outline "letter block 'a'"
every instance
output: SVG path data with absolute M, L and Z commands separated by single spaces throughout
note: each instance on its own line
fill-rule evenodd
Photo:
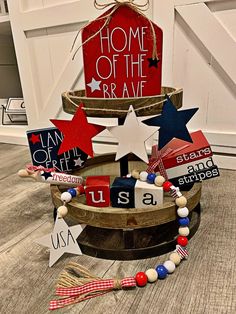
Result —
M 111 201 L 112 207 L 125 208 L 133 208 L 134 206 L 134 189 L 136 181 L 134 178 L 126 178 L 116 177 L 113 183 L 112 183 L 110 191 L 111 195 Z
M 86 185 L 85 189 L 86 201 L 87 205 L 91 206 L 100 207 L 108 207 L 110 204 L 110 177 L 108 176 L 88 176 L 86 180 Z
M 135 208 L 145 208 L 157 206 L 163 203 L 163 189 L 162 187 L 158 187 L 153 184 L 151 184 L 137 180 L 135 186 Z

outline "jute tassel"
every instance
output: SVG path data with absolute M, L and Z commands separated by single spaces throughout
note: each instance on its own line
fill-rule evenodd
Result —
M 72 59 L 73 61 L 79 49 L 88 42 L 95 37 L 107 26 L 108 26 L 113 15 L 120 6 L 124 6 L 125 5 L 130 7 L 139 14 L 143 16 L 149 22 L 153 40 L 153 46 L 152 57 L 153 61 L 155 59 L 159 60 L 157 53 L 156 40 L 156 35 L 154 27 L 152 22 L 148 17 L 143 14 L 143 11 L 149 10 L 148 9 L 151 1 L 147 0 L 144 4 L 140 4 L 134 3 L 134 0 L 115 0 L 111 2 L 104 4 L 106 3 L 99 3 L 98 0 L 94 0 L 94 7 L 97 9 L 102 10 L 111 6 L 113 6 L 110 10 L 108 14 L 96 19 L 97 20 L 104 20 L 104 22 L 100 28 L 92 35 L 83 42 L 76 50 L 73 55 Z M 71 51 L 73 50 L 79 34 L 81 30 L 89 25 L 95 21 L 87 23 L 84 27 L 78 31 L 77 35 L 76 35 L 72 45 Z
M 53 310 L 57 309 L 62 308 L 68 305 L 72 305 L 91 298 L 105 294 L 113 290 L 131 288 L 136 286 L 136 282 L 133 277 L 129 277 L 122 279 L 103 279 L 94 275 L 89 272 L 89 270 L 78 264 L 73 262 L 70 262 L 59 276 L 56 291 L 56 295 L 60 297 L 59 299 L 53 300 L 50 303 L 49 310 Z

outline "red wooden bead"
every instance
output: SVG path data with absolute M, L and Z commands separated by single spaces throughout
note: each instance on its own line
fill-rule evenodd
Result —
M 79 185 L 78 187 L 77 185 L 77 189 L 80 195 L 85 193 L 85 190 L 83 185 Z
M 163 189 L 165 192 L 169 192 L 170 190 L 170 188 L 173 184 L 171 182 L 167 181 L 163 183 Z
M 147 283 L 148 279 L 146 274 L 143 272 L 138 272 L 135 277 L 136 282 L 139 287 L 144 287 Z
M 183 236 L 178 236 L 177 239 L 177 243 L 182 246 L 184 247 L 188 244 L 188 240 L 187 237 Z

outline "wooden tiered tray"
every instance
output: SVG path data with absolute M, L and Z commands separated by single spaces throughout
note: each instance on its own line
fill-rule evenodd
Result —
M 86 224 L 87 226 L 79 237 L 78 241 L 83 253 L 88 255 L 110 259 L 118 259 L 125 260 L 152 257 L 165 253 L 175 248 L 176 241 L 175 240 L 178 234 L 178 227 L 175 204 L 173 200 L 169 195 L 165 195 L 164 199 L 164 203 L 160 206 L 151 207 L 147 209 L 137 208 L 129 208 L 131 209 L 109 207 L 103 208 L 92 207 L 86 205 L 85 196 L 83 195 L 72 200 L 68 205 L 69 212 L 67 217 L 77 223 Z M 111 182 L 115 176 L 119 176 L 119 163 L 115 162 L 115 154 L 110 154 L 97 157 L 87 160 L 86 167 L 75 173 L 84 177 L 91 175 L 111 175 Z M 200 222 L 200 209 L 201 183 L 195 183 L 189 191 L 182 191 L 188 201 L 188 207 L 190 211 L 191 225 L 190 223 L 191 237 L 196 231 Z M 65 187 L 51 186 L 52 199 L 56 209 L 62 204 L 60 198 L 61 192 L 65 190 Z M 130 169 L 146 170 L 146 164 L 135 159 L 135 155 L 129 155 L 129 165 Z
M 70 114 L 74 114 L 79 104 L 84 103 L 84 109 L 88 117 L 103 117 L 109 118 L 113 117 L 120 118 L 124 118 L 126 115 L 130 105 L 132 105 L 136 111 L 136 116 L 144 116 L 153 115 L 161 113 L 163 105 L 163 101 L 166 94 L 171 97 L 171 100 L 178 110 L 182 106 L 183 90 L 181 89 L 169 87 L 162 87 L 162 93 L 161 95 L 145 97 L 133 98 L 89 98 L 85 96 L 85 91 L 83 90 L 66 92 L 62 94 L 63 108 L 65 112 Z

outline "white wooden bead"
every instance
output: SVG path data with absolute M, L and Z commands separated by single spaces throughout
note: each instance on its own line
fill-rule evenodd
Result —
M 155 181 L 154 182 L 156 186 L 161 187 L 166 180 L 165 179 L 163 176 L 156 176 Z
M 63 205 L 59 207 L 58 206 L 57 213 L 59 217 L 65 217 L 67 215 L 68 211 L 67 207 Z
M 140 180 L 145 182 L 147 179 L 148 173 L 146 171 L 142 171 L 141 173 L 140 171 Z
M 169 260 L 165 262 L 164 262 L 163 266 L 166 268 L 169 274 L 174 272 L 176 267 L 174 262 L 170 260 Z
M 184 236 L 188 236 L 190 232 L 189 228 L 187 227 L 179 227 L 178 231 L 179 233 L 179 235 Z
M 181 258 L 178 253 L 174 252 L 170 254 L 169 259 L 171 261 L 177 266 L 180 264 L 181 260 Z
M 156 281 L 158 278 L 158 274 L 156 270 L 154 269 L 148 269 L 145 273 L 148 279 L 148 282 L 152 283 Z
M 140 173 L 137 169 L 133 169 L 135 170 L 132 170 L 131 175 L 133 178 L 138 179 L 140 178 Z
M 71 201 L 72 197 L 70 193 L 68 192 L 64 192 L 61 194 L 61 198 L 62 202 L 66 202 L 67 203 Z
M 178 208 L 177 211 L 178 216 L 182 218 L 187 217 L 189 213 L 189 211 L 187 207 L 180 207 L 182 208 Z
M 175 202 L 178 207 L 185 207 L 187 203 L 187 199 L 183 196 L 176 198 Z

